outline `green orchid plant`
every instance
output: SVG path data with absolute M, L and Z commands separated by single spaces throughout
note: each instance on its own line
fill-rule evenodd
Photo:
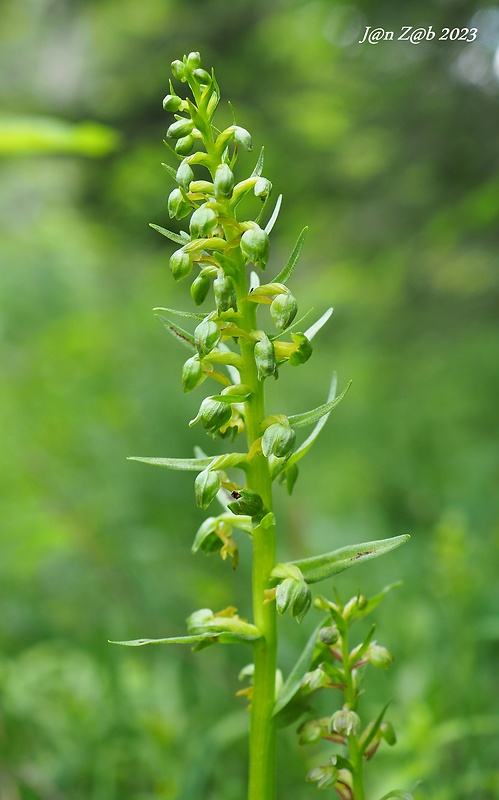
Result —
M 297 316 L 297 301 L 288 287 L 308 230 L 303 228 L 287 262 L 268 283 L 260 280 L 269 259 L 271 233 L 281 206 L 280 195 L 271 213 L 266 214 L 273 185 L 263 174 L 263 148 L 249 177 L 238 178 L 238 155 L 253 148 L 250 132 L 235 123 L 220 131 L 213 122 L 221 94 L 213 71 L 203 70 L 199 53 L 193 52 L 172 64 L 173 78 L 190 88 L 190 97 L 183 98 L 170 82 L 170 92 L 163 100 L 163 108 L 174 115 L 165 142 L 179 162 L 176 168 L 163 164 L 175 184 L 167 202 L 170 219 L 189 221 L 185 231 L 175 232 L 156 225 L 151 226 L 177 246 L 169 261 L 174 280 L 191 279 L 190 294 L 197 308 L 213 297 L 215 306 L 205 311 L 180 311 L 170 308 L 155 308 L 155 314 L 173 336 L 191 352 L 181 372 L 184 392 L 191 392 L 209 379 L 219 387 L 201 402 L 198 413 L 188 424 L 202 426 L 209 436 L 233 441 L 245 437 L 243 449 L 211 457 L 200 450 L 191 458 L 133 458 L 146 464 L 195 472 L 195 501 L 202 510 L 217 502 L 221 507 L 204 521 L 194 538 L 192 553 L 218 554 L 237 568 L 238 552 L 234 531 L 250 538 L 252 546 L 252 622 L 240 617 L 233 606 L 219 611 L 203 608 L 189 615 L 186 636 L 117 642 L 129 646 L 156 644 L 193 644 L 196 651 L 217 644 L 235 644 L 249 647 L 253 661 L 242 673 L 251 683 L 243 692 L 250 700 L 248 800 L 275 800 L 275 741 L 277 728 L 297 722 L 300 744 L 328 741 L 333 749 L 327 760 L 313 767 L 306 778 L 320 789 L 333 789 L 342 800 L 365 800 L 364 767 L 381 743 L 394 744 L 395 734 L 382 709 L 376 719 L 363 723 L 358 709 L 363 673 L 369 665 L 385 669 L 393 662 L 389 652 L 374 641 L 374 627 L 360 644 L 351 646 L 350 627 L 373 611 L 392 586 L 368 599 L 359 593 L 345 604 L 318 595 L 312 603 L 311 586 L 390 551 L 409 540 L 407 535 L 345 547 L 320 555 L 287 563 L 276 563 L 276 520 L 273 510 L 273 483 L 283 484 L 290 495 L 298 475 L 298 463 L 313 446 L 333 409 L 341 402 L 349 386 L 337 396 L 334 376 L 327 400 L 311 410 L 289 416 L 266 411 L 266 384 L 288 366 L 300 367 L 312 356 L 312 341 L 331 316 L 331 308 L 304 331 Z M 300 623 L 313 605 L 322 616 L 286 681 L 277 668 L 277 617 L 288 612 Z M 335 688 L 342 696 L 328 717 L 314 718 L 310 696 L 324 687 Z M 251 219 L 239 219 L 240 202 L 247 208 L 252 197 L 257 214 Z M 411 798 L 408 793 L 394 791 L 383 798 Z M 307 426 L 312 432 L 299 444 L 297 434 Z

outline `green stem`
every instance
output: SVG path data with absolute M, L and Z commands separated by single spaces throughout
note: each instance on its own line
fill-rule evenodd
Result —
M 353 790 L 353 800 L 365 800 L 364 777 L 364 764 L 362 752 L 360 748 L 357 733 L 353 733 L 348 737 L 349 759 L 352 766 Z M 349 664 L 350 656 L 348 634 L 348 627 L 342 638 L 342 655 L 345 677 L 345 686 L 344 693 L 345 703 L 351 711 L 356 711 L 358 703 L 358 694 L 355 685 L 352 673 L 352 669 Z
M 254 671 L 250 729 L 250 756 L 248 800 L 275 800 L 275 722 L 272 715 L 275 698 L 275 682 L 277 655 L 277 638 L 275 606 L 271 603 L 264 604 L 264 590 L 269 588 L 270 573 L 275 565 L 275 525 L 264 528 L 259 526 L 253 530 L 253 563 L 252 578 L 254 622 L 262 633 L 262 640 L 254 646 Z M 264 402 L 264 382 L 258 379 L 253 352 L 253 342 L 240 341 L 243 361 L 241 372 L 241 381 L 252 389 L 252 394 L 246 403 L 245 420 L 248 448 L 261 436 L 260 424 L 265 417 Z M 247 486 L 261 496 L 267 509 L 272 512 L 272 488 L 267 459 L 261 455 L 256 455 L 251 459 L 247 472 Z M 256 309 L 254 305 L 243 301 L 243 327 L 249 331 L 256 328 Z

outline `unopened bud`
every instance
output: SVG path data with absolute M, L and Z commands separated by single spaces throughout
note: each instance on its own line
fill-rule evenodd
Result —
M 360 717 L 352 710 L 345 706 L 340 710 L 335 712 L 332 716 L 329 725 L 330 732 L 335 732 L 342 736 L 348 736 L 357 734 L 360 726 Z
M 271 453 L 278 457 L 285 457 L 291 453 L 296 439 L 296 434 L 289 424 L 275 423 L 266 428 L 262 438 L 262 453 L 267 458 Z
M 202 369 L 201 364 L 197 355 L 195 355 L 188 359 L 184 364 L 182 372 L 182 384 L 184 392 L 187 393 L 191 391 L 199 385 L 204 380 L 204 373 Z
M 182 61 L 176 60 L 171 63 L 171 66 L 173 77 L 185 83 L 186 77 L 186 73 L 185 66 Z
M 187 191 L 189 188 L 190 182 L 194 179 L 194 174 L 192 169 L 188 163 L 184 160 L 179 166 L 176 173 L 176 179 L 179 185 L 183 187 Z
M 397 738 L 395 731 L 393 727 L 390 722 L 383 721 L 380 726 L 379 730 L 382 738 L 386 741 L 389 746 L 393 746 L 396 744 Z
M 195 496 L 197 506 L 203 510 L 207 508 L 216 496 L 221 486 L 221 479 L 218 472 L 206 469 L 199 473 L 195 480 Z
M 176 281 L 180 280 L 188 275 L 192 268 L 192 263 L 188 254 L 183 249 L 179 249 L 172 254 L 169 261 L 169 265 L 174 278 Z
M 201 68 L 198 68 L 193 71 L 193 77 L 201 84 L 206 85 L 210 84 L 211 80 L 211 76 L 207 71 Z
M 192 238 L 207 238 L 214 230 L 218 223 L 218 219 L 216 213 L 211 209 L 203 205 L 195 210 L 191 217 L 190 224 L 190 232 Z
M 287 293 L 277 295 L 272 302 L 270 308 L 270 313 L 275 324 L 279 330 L 283 330 L 291 324 L 297 313 L 297 304 L 296 300 L 292 294 L 288 292 Z
M 247 260 L 264 269 L 268 259 L 269 253 L 269 237 L 265 231 L 255 224 L 255 225 L 243 233 L 240 243 L 240 248 L 243 255 Z
M 239 126 L 235 126 L 234 133 L 234 139 L 238 144 L 242 145 L 245 150 L 250 151 L 252 150 L 252 139 L 250 133 L 245 129 Z
M 335 644 L 338 640 L 340 636 L 339 630 L 334 626 L 329 626 L 321 629 L 319 633 L 319 637 L 322 642 L 327 645 Z
M 228 164 L 221 164 L 217 169 L 215 174 L 214 185 L 215 197 L 231 197 L 234 186 L 234 176 Z
M 232 492 L 233 502 L 228 504 L 228 508 L 236 515 L 243 515 L 254 516 L 260 513 L 264 509 L 263 501 L 259 494 L 249 489 L 240 489 L 242 490 Z
M 276 593 L 276 606 L 278 613 L 282 615 L 287 611 L 300 622 L 309 610 L 311 603 L 311 590 L 307 583 L 303 580 L 298 580 L 294 578 L 286 578 L 277 586 Z
M 237 300 L 234 285 L 232 279 L 224 273 L 222 269 L 220 269 L 216 278 L 213 283 L 214 294 L 218 312 L 224 312 L 230 309 L 237 311 Z
M 330 679 L 326 672 L 320 667 L 316 668 L 316 669 L 306 673 L 303 678 L 301 683 L 301 687 L 305 692 L 307 694 L 324 687 L 330 683 Z
M 202 402 L 197 415 L 189 424 L 191 426 L 200 421 L 203 427 L 210 433 L 215 433 L 229 421 L 232 415 L 232 410 L 230 404 L 216 400 L 211 397 L 207 397 Z
M 374 666 L 383 669 L 389 669 L 393 663 L 394 659 L 391 653 L 385 647 L 373 643 L 369 645 L 364 657 Z
M 167 94 L 163 100 L 163 109 L 174 113 L 179 109 L 182 103 L 182 99 L 176 95 Z
M 179 139 L 186 136 L 191 133 L 193 128 L 193 124 L 192 120 L 184 118 L 177 120 L 169 126 L 166 134 L 168 138 L 172 138 Z
M 210 279 L 208 275 L 204 274 L 200 274 L 194 279 L 190 289 L 191 296 L 196 305 L 201 305 L 207 296 L 210 286 Z
M 306 779 L 308 782 L 317 782 L 317 789 L 322 790 L 333 786 L 337 781 L 339 774 L 338 768 L 331 762 L 326 762 L 315 767 L 307 774 Z
M 308 720 L 298 728 L 299 740 L 299 744 L 303 745 L 308 744 L 312 744 L 318 741 L 323 735 L 327 734 L 327 728 L 328 718 L 321 719 Z
M 204 320 L 195 328 L 194 333 L 195 343 L 200 357 L 207 356 L 216 346 L 220 340 L 221 336 L 221 333 L 217 325 L 211 320 Z
M 186 201 L 179 188 L 175 188 L 169 195 L 168 200 L 168 210 L 170 218 L 175 218 L 180 219 L 186 216 L 193 207 Z
M 199 68 L 201 63 L 201 57 L 199 52 L 190 52 L 187 57 L 187 67 L 192 70 Z
M 254 193 L 256 197 L 260 197 L 263 199 L 269 195 L 272 189 L 272 185 L 270 181 L 264 177 L 260 177 L 255 184 L 254 189 Z
M 272 375 L 277 379 L 278 373 L 277 363 L 273 344 L 264 332 L 256 343 L 254 349 L 254 356 L 259 380 L 263 380 Z
M 175 146 L 175 152 L 179 155 L 185 156 L 190 154 L 193 148 L 194 144 L 194 138 L 190 133 L 189 135 L 179 138 Z

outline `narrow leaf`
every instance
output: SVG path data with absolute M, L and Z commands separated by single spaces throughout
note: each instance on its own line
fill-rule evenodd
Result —
M 398 798 L 401 800 L 414 800 L 414 796 L 410 793 L 400 790 L 394 790 L 383 796 L 382 800 L 389 800 L 392 798 Z
M 253 171 L 250 177 L 260 177 L 262 173 L 263 169 L 264 161 L 264 147 L 262 146 L 257 162 Z
M 389 701 L 383 708 L 378 716 L 368 731 L 367 735 L 365 739 L 361 739 L 361 754 L 365 753 L 371 743 L 374 739 L 379 729 L 384 717 L 390 703 Z
M 307 225 L 300 233 L 291 255 L 286 264 L 279 274 L 274 279 L 275 282 L 286 283 L 293 271 L 299 259 L 303 246 L 308 230 L 309 230 Z
M 276 716 L 292 700 L 299 690 L 303 677 L 309 669 L 313 656 L 318 634 L 321 628 L 326 624 L 327 617 L 319 623 L 319 624 L 313 632 L 299 658 L 284 684 L 278 696 L 274 706 L 273 716 Z
M 265 228 L 265 233 L 270 234 L 273 228 L 278 217 L 282 201 L 282 193 L 278 198 L 273 212 L 271 217 Z
M 191 319 L 200 320 L 204 319 L 208 315 L 205 313 L 198 313 L 179 310 L 171 308 L 163 307 L 157 307 L 152 309 L 154 313 L 159 312 L 166 312 L 178 316 Z
M 322 328 L 327 322 L 330 318 L 333 312 L 333 308 L 331 306 L 316 322 L 305 331 L 305 336 L 311 341 L 315 336 Z
M 196 458 L 159 458 L 137 457 L 128 457 L 127 460 L 131 460 L 181 471 L 194 471 L 199 472 L 211 466 L 216 457 Z
M 191 351 L 197 352 L 195 341 L 193 335 L 178 326 L 162 315 L 156 313 L 156 316 L 166 329 L 188 349 Z
M 185 237 L 155 224 L 149 222 L 149 226 L 164 236 L 178 244 L 183 245 L 187 244 L 190 240 L 186 233 Z
M 310 411 L 288 417 L 290 425 L 295 428 L 302 427 L 316 422 L 321 419 L 324 415 L 328 414 L 341 402 L 351 385 L 351 380 L 344 391 L 336 398 Z
M 168 164 L 163 162 L 161 164 L 166 170 L 174 179 L 176 182 L 176 170 Z
M 165 644 L 186 644 L 197 643 L 206 640 L 210 640 L 214 643 L 220 642 L 224 644 L 253 642 L 260 638 L 258 635 L 236 633 L 229 631 L 221 632 L 210 632 L 202 634 L 191 635 L 179 637 L 174 637 L 159 639 L 143 639 L 120 641 L 110 641 L 108 643 L 126 646 L 142 646 L 152 644 L 160 645 Z
M 322 416 L 316 424 L 312 432 L 309 436 L 291 455 L 288 461 L 288 467 L 301 459 L 310 449 L 317 439 L 322 429 L 325 425 L 331 412 L 328 412 Z M 335 398 L 337 385 L 337 377 L 336 373 L 333 373 L 328 398 L 328 402 L 332 402 Z
M 301 560 L 289 562 L 293 565 L 299 567 L 307 583 L 313 583 L 327 579 L 349 568 L 389 552 L 411 539 L 407 533 L 396 537 L 354 545 L 347 546 L 323 555 Z

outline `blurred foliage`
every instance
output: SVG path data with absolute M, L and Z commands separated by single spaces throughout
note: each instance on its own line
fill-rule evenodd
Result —
M 285 197 L 269 272 L 281 265 L 304 223 L 312 228 L 293 287 L 303 309 L 337 307 L 311 361 L 276 385 L 276 408 L 295 413 L 323 401 L 332 369 L 353 387 L 304 465 L 292 503 L 277 502 L 286 538 L 280 557 L 301 557 L 342 544 L 412 532 L 411 545 L 338 580 L 343 596 L 361 586 L 366 594 L 401 576 L 405 583 L 377 615 L 384 641 L 398 659 L 391 674 L 378 676 L 367 713 L 395 689 L 392 711 L 401 743 L 379 758 L 372 795 L 421 781 L 415 795 L 440 800 L 493 800 L 499 793 L 496 659 L 499 647 L 497 395 L 499 158 L 494 134 L 499 122 L 496 48 L 499 44 L 499 7 L 477 0 L 417 3 L 411 7 L 372 0 L 343 5 L 325 0 L 242 0 L 228 5 L 220 0 L 86 0 L 3 0 L 0 39 L 0 98 L 9 116 L 55 118 L 75 125 L 86 119 L 119 131 L 123 146 L 97 161 L 66 154 L 5 157 L 0 165 L 2 393 L 2 498 L 0 716 L 0 795 L 3 800 L 197 800 L 239 800 L 244 795 L 246 711 L 233 697 L 245 655 L 239 648 L 211 648 L 194 659 L 189 651 L 122 652 L 107 646 L 106 640 L 182 634 L 185 617 L 198 606 L 221 607 L 235 595 L 244 616 L 249 576 L 248 551 L 237 574 L 221 561 L 190 557 L 190 542 L 202 515 L 194 509 L 191 479 L 124 461 L 127 454 L 187 456 L 199 436 L 185 426 L 197 409 L 197 397 L 181 395 L 180 370 L 183 358 L 148 311 L 158 305 L 185 306 L 184 287 L 173 286 L 167 271 L 170 250 L 146 223 L 165 223 L 169 178 L 161 168 L 166 119 L 161 107 L 171 60 L 195 48 L 215 67 L 226 99 L 232 99 L 240 121 L 266 149 L 269 177 Z M 408 24 L 480 28 L 477 43 L 454 42 L 357 44 L 367 24 L 396 31 Z M 311 751 L 298 750 L 293 730 L 285 732 L 280 747 L 280 797 L 309 798 L 315 791 L 302 783 Z M 289 669 L 308 631 L 283 619 L 280 666 Z

